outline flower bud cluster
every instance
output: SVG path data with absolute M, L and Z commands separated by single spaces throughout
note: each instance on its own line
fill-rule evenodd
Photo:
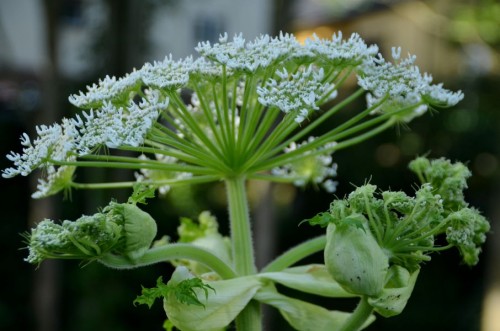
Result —
M 470 208 L 463 198 L 463 190 L 466 186 L 466 180 L 470 175 L 469 171 L 462 163 L 452 163 L 446 159 L 430 160 L 423 158 L 418 158 L 410 164 L 410 168 L 415 171 L 424 182 L 413 197 L 399 191 L 386 191 L 378 193 L 376 185 L 366 184 L 359 187 L 343 199 L 333 201 L 329 212 L 319 214 L 308 222 L 327 227 L 327 244 L 325 250 L 325 263 L 332 277 L 348 292 L 371 297 L 373 303 L 385 302 L 384 296 L 395 290 L 390 285 L 391 291 L 387 292 L 392 273 L 406 273 L 405 279 L 410 282 L 403 286 L 411 290 L 415 281 L 413 274 L 419 270 L 421 262 L 430 260 L 429 253 L 456 247 L 462 255 L 463 262 L 469 265 L 477 264 L 480 251 L 490 227 L 488 222 L 477 210 Z M 445 237 L 448 245 L 441 247 L 436 239 L 439 235 Z M 388 310 L 382 305 L 376 307 L 388 316 L 397 312 Z M 401 303 L 396 306 L 401 308 Z
M 156 223 L 149 214 L 143 211 L 133 203 L 122 204 L 111 202 L 102 212 L 89 216 L 84 215 L 75 221 L 66 220 L 59 224 L 51 220 L 46 219 L 42 221 L 26 235 L 29 251 L 26 261 L 35 264 L 39 264 L 46 259 L 66 259 L 95 260 L 108 253 L 122 255 L 132 260 L 140 258 L 150 246 L 156 234 L 157 229 Z

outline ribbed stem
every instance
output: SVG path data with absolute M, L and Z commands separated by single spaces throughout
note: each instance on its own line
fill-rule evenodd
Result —
M 232 249 L 234 269 L 239 276 L 251 275 L 257 272 L 255 264 L 254 254 L 248 204 L 245 186 L 246 181 L 244 177 L 233 177 L 225 180 L 228 199 L 228 203 L 230 222 Z M 237 331 L 257 331 L 262 330 L 260 306 L 257 302 L 252 301 L 245 308 L 236 319 Z

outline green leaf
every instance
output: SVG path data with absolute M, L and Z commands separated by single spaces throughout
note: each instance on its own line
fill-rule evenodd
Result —
M 202 280 L 198 278 L 192 278 L 181 281 L 177 286 L 174 286 L 172 290 L 176 297 L 178 301 L 184 304 L 191 305 L 206 307 L 203 303 L 201 303 L 197 296 L 195 289 L 200 289 L 204 292 L 205 300 L 208 300 L 208 288 L 214 292 L 216 290 L 211 286 L 202 282 Z
M 142 291 L 141 295 L 136 298 L 133 302 L 134 305 L 139 304 L 146 304 L 150 309 L 154 303 L 156 299 L 161 298 L 167 296 L 171 289 L 168 285 L 163 283 L 161 275 L 157 280 L 156 287 L 152 288 L 148 288 L 142 287 Z
M 133 191 L 132 195 L 128 198 L 128 203 L 134 204 L 143 203 L 141 204 L 146 204 L 146 199 L 153 198 L 155 197 L 155 187 L 143 184 L 144 183 L 136 183 L 133 187 Z
M 195 278 L 186 279 L 175 285 L 168 285 L 163 283 L 162 276 L 157 279 L 156 287 L 152 288 L 142 288 L 142 294 L 135 299 L 133 303 L 134 305 L 139 304 L 146 304 L 150 309 L 158 297 L 159 298 L 164 298 L 168 297 L 170 293 L 173 293 L 178 301 L 186 305 L 205 306 L 198 300 L 196 289 L 201 289 L 205 295 L 206 300 L 208 297 L 208 289 L 215 291 L 210 285 L 203 283 L 201 279 Z
M 342 224 L 342 226 L 337 226 L 331 222 L 327 229 L 327 241 L 324 253 L 325 264 L 329 273 L 345 290 L 354 294 L 371 296 L 378 295 L 383 288 L 386 280 L 386 275 L 389 268 L 389 259 L 372 234 L 369 230 L 366 219 L 361 215 L 357 214 L 359 220 L 364 222 L 366 225 L 360 228 L 355 221 L 354 225 Z
M 331 214 L 327 212 L 323 212 L 318 214 L 312 218 L 308 219 L 306 219 L 300 222 L 299 225 L 306 222 L 313 226 L 318 225 L 322 227 L 326 227 L 329 223 L 333 221 L 333 218 Z

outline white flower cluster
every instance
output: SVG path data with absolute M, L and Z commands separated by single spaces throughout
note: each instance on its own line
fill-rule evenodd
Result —
M 370 107 L 383 99 L 388 97 L 387 103 L 377 110 L 383 112 L 414 106 L 415 107 L 401 116 L 403 120 L 408 121 L 420 115 L 426 111 L 428 106 L 448 107 L 453 106 L 463 99 L 462 91 L 452 92 L 443 88 L 442 84 L 432 85 L 432 78 L 428 73 L 421 74 L 419 69 L 415 64 L 416 56 L 410 55 L 405 59 L 400 60 L 401 48 L 393 48 L 392 56 L 396 63 L 387 62 L 380 54 L 376 57 L 368 57 L 359 68 L 358 77 L 358 84 L 364 89 L 368 91 L 367 100 Z
M 271 171 L 273 175 L 285 178 L 291 178 L 296 186 L 302 187 L 310 183 L 317 185 L 321 185 L 326 191 L 331 193 L 335 191 L 338 183 L 330 178 L 337 176 L 337 164 L 333 162 L 332 156 L 328 153 L 322 154 L 312 154 L 311 151 L 306 151 L 300 159 L 280 167 L 275 168 Z M 291 143 L 289 147 L 285 149 L 285 153 L 290 153 L 314 141 L 315 137 L 309 137 L 308 141 L 301 143 L 302 144 Z M 337 143 L 330 143 L 320 149 L 327 149 L 332 147 Z
M 56 167 L 51 165 L 44 168 L 44 177 L 38 179 L 37 187 L 36 191 L 32 194 L 32 198 L 38 199 L 50 196 L 68 188 L 68 184 L 71 183 L 76 167 L 74 166 L 62 166 Z M 77 157 L 70 157 L 67 161 L 75 161 Z
M 341 31 L 337 34 L 334 34 L 330 40 L 326 39 L 321 39 L 314 35 L 312 39 L 307 39 L 305 43 L 306 46 L 312 53 L 317 55 L 321 61 L 330 65 L 338 66 L 341 68 L 347 66 L 356 66 L 362 63 L 366 59 L 378 54 L 378 47 L 375 45 L 368 46 L 358 34 L 352 34 L 348 40 L 343 40 Z
M 9 178 L 18 175 L 26 176 L 37 168 L 42 168 L 44 177 L 39 179 L 37 190 L 32 196 L 38 198 L 57 193 L 71 183 L 75 167 L 66 165 L 54 166 L 53 162 L 74 162 L 78 156 L 87 155 L 100 146 L 115 148 L 123 145 L 138 146 L 142 144 L 148 131 L 156 121 L 160 112 L 168 106 L 168 99 L 162 100 L 158 91 L 146 91 L 146 97 L 138 104 L 131 102 L 127 108 L 114 106 L 111 102 L 104 101 L 103 106 L 97 111 L 91 110 L 71 119 L 64 118 L 61 124 L 56 123 L 51 126 L 39 125 L 36 129 L 38 136 L 32 143 L 26 132 L 21 137 L 21 143 L 24 147 L 23 154 L 12 152 L 6 156 L 15 166 L 2 170 L 2 177 Z
M 87 93 L 80 92 L 78 95 L 71 95 L 69 98 L 69 102 L 80 108 L 89 109 L 99 107 L 106 101 L 113 100 L 118 100 L 127 102 L 129 93 L 139 88 L 141 73 L 134 70 L 132 73 L 128 74 L 121 78 L 107 76 L 103 79 L 99 80 L 99 83 L 91 86 L 87 86 Z
M 24 147 L 23 154 L 12 152 L 6 157 L 14 163 L 15 168 L 11 167 L 3 170 L 2 177 L 9 178 L 19 175 L 26 176 L 35 169 L 41 166 L 48 166 L 50 161 L 65 161 L 74 155 L 75 147 L 79 138 L 79 133 L 73 120 L 64 118 L 61 124 L 54 124 L 50 126 L 43 125 L 35 127 L 38 137 L 32 142 L 25 132 L 21 137 L 21 143 Z
M 280 33 L 279 37 L 272 38 L 268 35 L 263 35 L 257 38 L 253 41 L 245 44 L 245 40 L 241 34 L 234 36 L 233 41 L 228 41 L 227 33 L 219 38 L 219 42 L 212 45 L 208 42 L 200 42 L 195 49 L 203 56 L 208 59 L 224 65 L 231 70 L 249 72 L 254 72 L 262 68 L 267 68 L 273 65 L 282 59 L 289 57 L 297 56 L 300 45 L 293 35 Z
M 192 69 L 193 62 L 192 57 L 188 57 L 182 60 L 176 61 L 172 60 L 172 54 L 160 62 L 156 61 L 152 64 L 146 63 L 139 71 L 142 81 L 148 86 L 162 89 L 173 90 L 184 87 L 189 82 L 189 74 Z
M 432 85 L 432 76 L 420 73 L 413 56 L 400 60 L 400 49 L 393 49 L 394 63 L 383 60 L 376 46 L 368 46 L 357 33 L 344 40 L 341 33 L 334 34 L 331 39 L 321 39 L 315 36 L 301 45 L 292 34 L 282 34 L 276 37 L 263 35 L 247 43 L 240 33 L 230 41 L 227 34 L 221 36 L 218 43 L 202 42 L 195 48 L 201 56 L 195 60 L 191 56 L 177 61 L 170 55 L 162 61 L 147 63 L 138 70 L 119 78 L 107 76 L 78 94 L 69 96 L 70 103 L 86 111 L 72 119 L 66 119 L 59 125 L 37 127 L 38 137 L 32 143 L 25 133 L 21 138 L 23 154 L 11 152 L 7 157 L 15 166 L 3 170 L 3 177 L 26 175 L 37 168 L 44 168 L 46 177 L 39 182 L 40 195 L 46 194 L 70 179 L 74 171 L 73 163 L 80 157 L 95 152 L 101 145 L 116 149 L 124 145 L 137 147 L 143 144 L 146 136 L 162 113 L 164 120 L 152 139 L 152 147 L 164 144 L 188 154 L 198 148 L 206 148 L 206 152 L 192 158 L 213 153 L 212 142 L 220 143 L 220 153 L 235 152 L 248 156 L 247 147 L 238 145 L 241 141 L 246 142 L 260 129 L 259 124 L 265 123 L 258 140 L 271 130 L 270 117 L 252 112 L 253 108 L 260 109 L 265 107 L 279 109 L 300 125 L 326 102 L 335 97 L 342 82 L 352 72 L 357 73 L 358 83 L 367 93 L 369 106 L 379 105 L 374 112 L 399 112 L 401 118 L 406 121 L 426 111 L 428 106 L 452 106 L 463 98 L 462 92 L 451 92 L 443 88 L 441 84 Z M 180 100 L 190 93 L 193 97 L 191 105 L 180 105 Z M 239 112 L 250 125 L 240 125 Z M 325 158 L 318 164 L 331 165 Z M 198 164 L 204 166 L 208 163 L 204 160 Z M 227 136 L 240 135 L 246 139 Z M 240 165 L 246 161 L 238 159 Z M 335 173 L 331 169 L 327 175 Z M 162 139 L 162 133 L 168 136 Z
M 258 101 L 263 105 L 271 107 L 275 107 L 286 113 L 295 112 L 295 122 L 300 123 L 306 119 L 311 110 L 315 110 L 319 109 L 317 102 L 325 97 L 331 99 L 337 95 L 333 85 L 328 83 L 323 83 L 324 73 L 322 68 L 317 69 L 311 65 L 304 69 L 290 75 L 284 67 L 282 71 L 276 71 L 276 75 L 281 79 L 277 80 L 270 78 L 263 87 L 258 87 L 257 92 L 259 96 Z M 331 95 L 325 95 L 330 91 Z
M 78 144 L 78 155 L 84 155 L 88 154 L 96 147 L 105 145 L 110 148 L 116 148 L 123 145 L 127 145 L 136 147 L 142 144 L 145 136 L 148 131 L 156 121 L 161 111 L 167 108 L 169 103 L 168 99 L 161 100 L 159 92 L 154 90 L 150 91 L 146 90 L 146 98 L 137 103 L 130 101 L 128 107 L 117 107 L 107 100 L 99 110 L 95 111 L 92 110 L 87 113 L 83 112 L 84 121 L 80 116 L 77 116 L 75 122 L 81 134 Z

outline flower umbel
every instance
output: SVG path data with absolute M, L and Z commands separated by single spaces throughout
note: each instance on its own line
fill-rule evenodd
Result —
M 15 165 L 2 171 L 4 177 L 28 174 L 39 167 L 46 176 L 33 197 L 43 197 L 68 188 L 118 187 L 133 186 L 135 181 L 116 183 L 78 183 L 74 174 L 77 167 L 96 167 L 127 168 L 142 171 L 137 179 L 166 191 L 172 185 L 208 182 L 238 176 L 304 185 L 308 182 L 334 189 L 331 177 L 335 172 L 334 167 L 301 180 L 293 173 L 302 158 L 330 158 L 331 153 L 369 138 L 391 126 L 401 118 L 407 122 L 430 106 L 451 106 L 462 98 L 461 92 L 453 93 L 431 83 L 430 75 L 421 75 L 414 63 L 414 55 L 400 61 L 400 50 L 393 52 L 394 63 L 381 58 L 376 45 L 367 45 L 357 33 L 345 40 L 340 32 L 329 39 L 312 38 L 301 45 L 292 34 L 281 34 L 277 37 L 261 36 L 248 43 L 240 34 L 231 39 L 226 34 L 221 36 L 218 43 L 201 42 L 196 48 L 200 56 L 195 60 L 191 57 L 175 60 L 170 55 L 162 61 L 146 64 L 141 68 L 119 78 L 107 76 L 83 92 L 70 96 L 68 101 L 85 111 L 59 124 L 37 127 L 38 137 L 31 141 L 27 134 L 22 135 L 21 142 L 24 147 L 22 154 L 13 152 L 7 156 Z M 362 95 L 368 91 L 368 107 L 343 124 L 332 124 L 334 115 Z M 332 102 L 349 76 L 357 77 L 360 89 L 348 97 L 336 103 Z M 331 128 L 314 139 L 309 139 L 291 154 L 287 149 L 310 135 L 314 129 L 325 124 Z M 146 157 L 114 156 L 113 150 L 135 151 Z M 327 168 L 333 163 L 325 159 L 320 162 Z M 162 173 L 162 181 L 155 175 Z

